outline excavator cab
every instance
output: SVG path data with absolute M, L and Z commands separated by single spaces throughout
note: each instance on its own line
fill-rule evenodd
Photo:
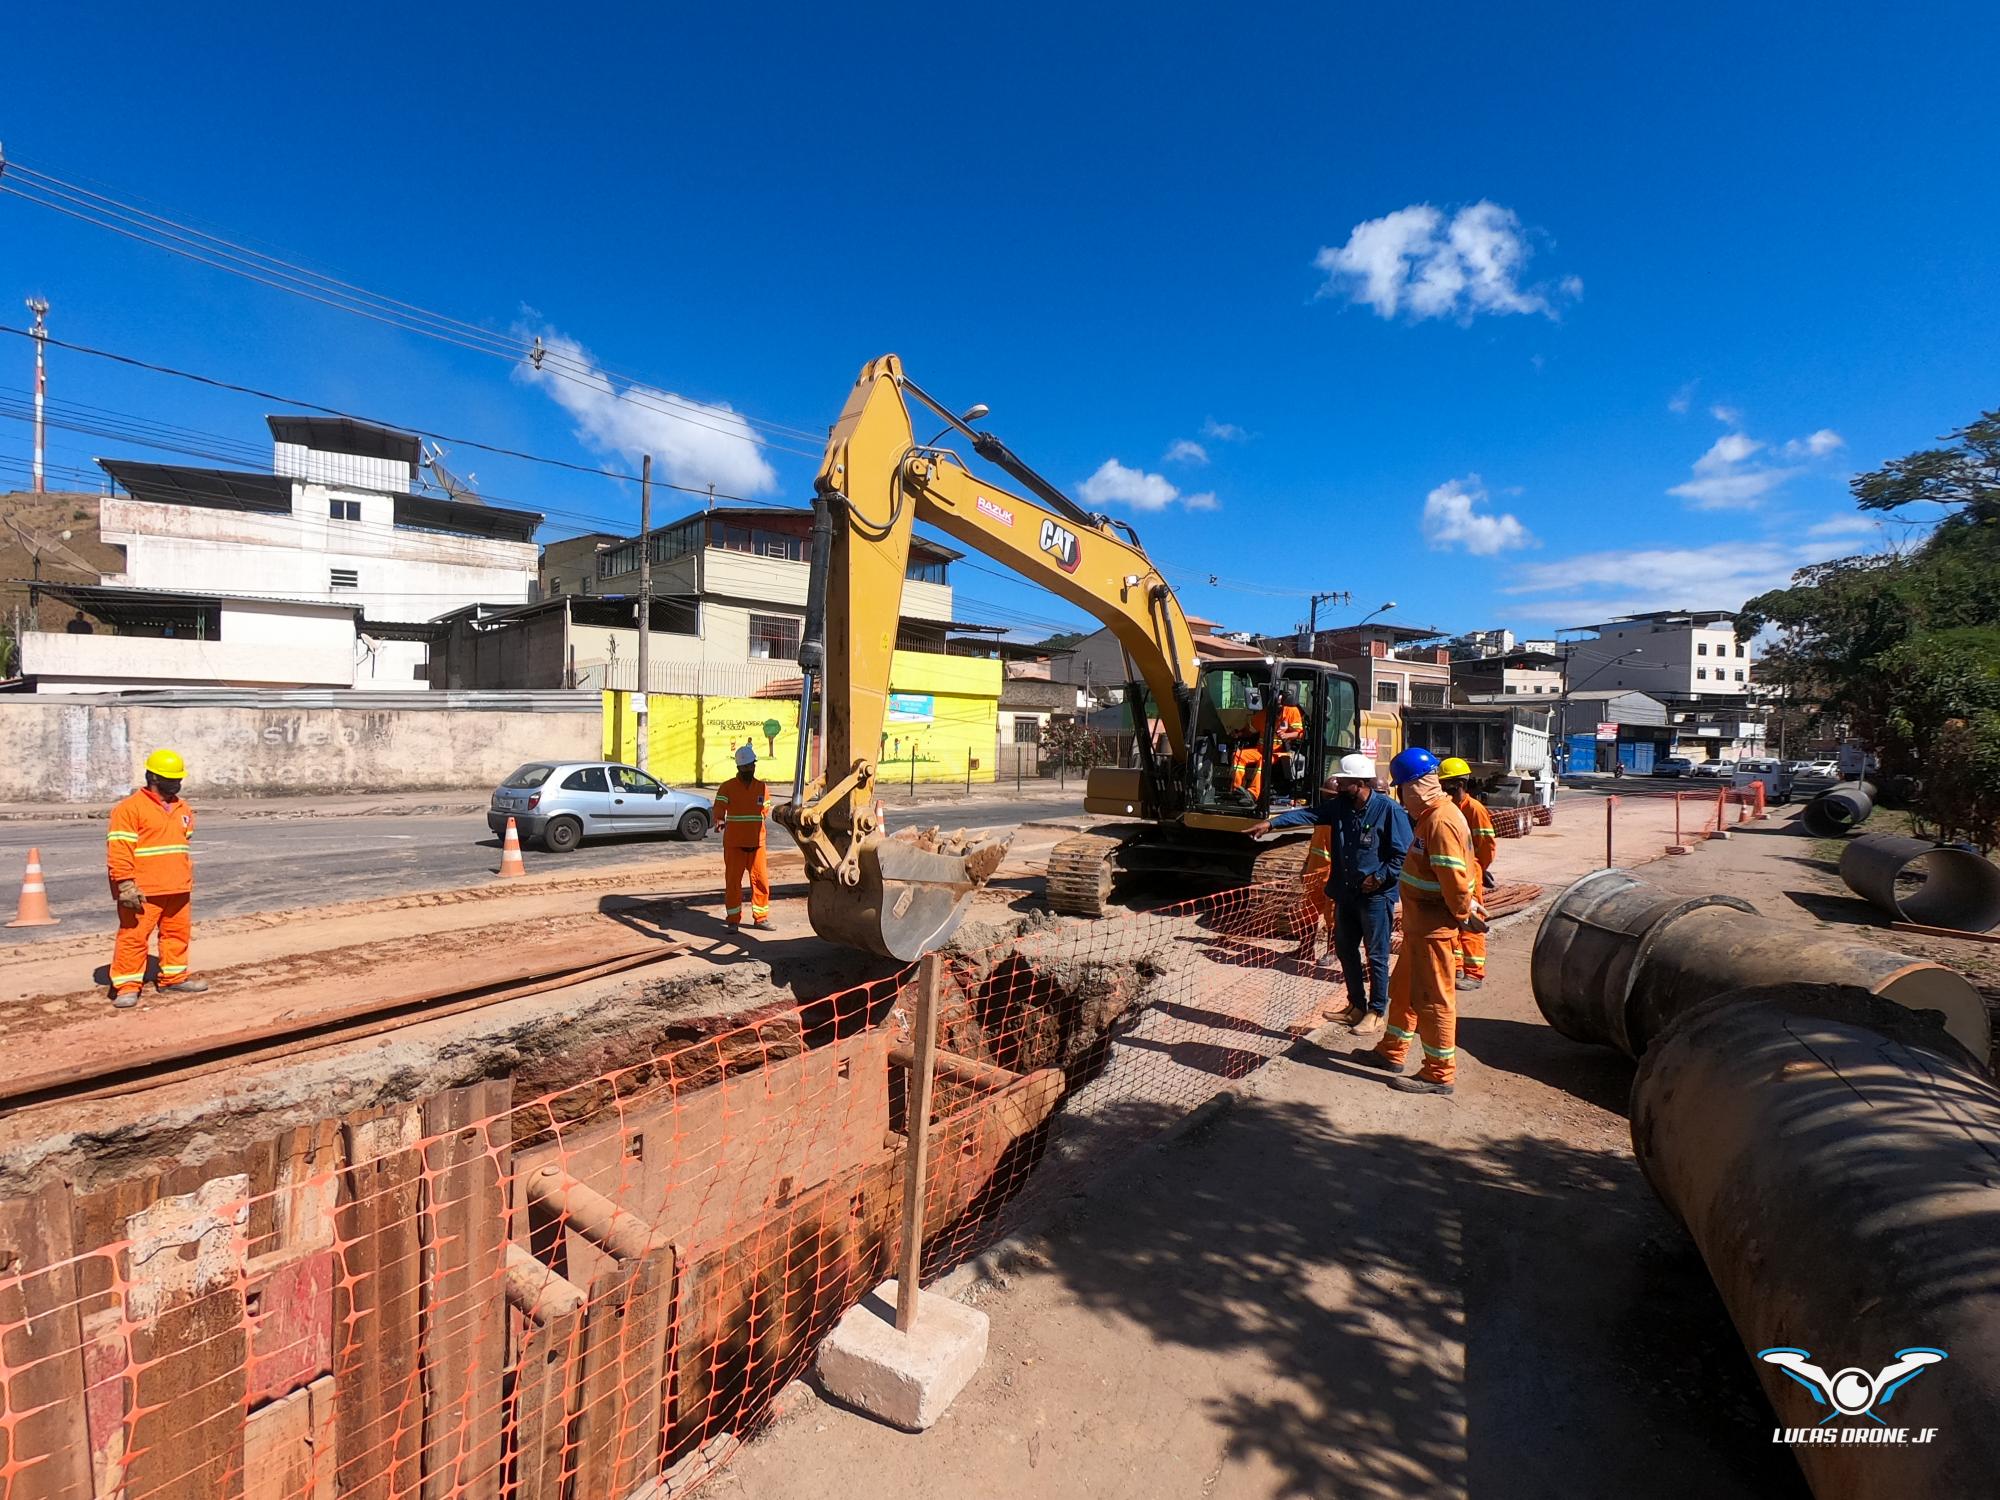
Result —
M 1320 663 L 1258 657 L 1241 662 L 1205 662 L 1201 667 L 1192 707 L 1184 807 L 1203 826 L 1221 826 L 1212 820 L 1235 818 L 1247 825 L 1278 811 L 1311 802 L 1341 755 L 1357 749 L 1361 738 L 1355 681 Z

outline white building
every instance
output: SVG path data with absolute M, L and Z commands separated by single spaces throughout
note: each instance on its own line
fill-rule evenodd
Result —
M 43 584 L 37 592 L 77 611 L 66 630 L 24 631 L 20 639 L 21 672 L 37 693 L 87 693 L 184 688 L 348 688 L 370 686 L 410 688 L 411 682 L 365 682 L 372 655 L 358 628 L 360 611 L 355 605 L 248 599 L 177 591 Z
M 1568 660 L 1567 683 L 1572 692 L 1586 688 L 1635 690 L 1664 701 L 1690 698 L 1747 697 L 1753 689 L 1753 662 L 1748 644 L 1735 639 L 1733 612 L 1725 611 L 1660 611 L 1616 619 L 1584 628 L 1596 631 L 1595 638 L 1566 642 L 1562 649 Z
M 358 632 L 366 658 L 352 686 L 407 689 L 426 685 L 427 646 L 410 631 L 372 632 L 368 622 L 424 622 L 474 603 L 521 604 L 535 597 L 538 552 L 533 540 L 539 514 L 413 493 L 421 452 L 418 438 L 392 429 L 336 418 L 275 416 L 268 419 L 274 442 L 272 474 L 100 459 L 120 491 L 99 502 L 102 541 L 124 550 L 125 567 L 103 582 L 128 588 L 339 606 L 364 617 Z

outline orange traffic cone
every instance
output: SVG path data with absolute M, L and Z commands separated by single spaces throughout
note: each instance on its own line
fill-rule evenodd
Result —
M 522 855 L 515 819 L 509 816 L 504 834 L 502 860 L 498 873 L 500 877 L 520 877 L 527 873 Z
M 38 848 L 32 848 L 28 855 L 25 876 L 20 896 L 17 916 L 7 927 L 25 927 L 57 924 L 61 920 L 52 915 L 49 907 Z

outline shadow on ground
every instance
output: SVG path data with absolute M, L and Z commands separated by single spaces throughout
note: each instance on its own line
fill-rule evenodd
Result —
M 1232 1103 L 1147 1157 L 1035 1239 L 1036 1258 L 1096 1317 L 1131 1320 L 1156 1342 L 1209 1352 L 1230 1362 L 1227 1393 L 1194 1398 L 1231 1435 L 1231 1461 L 1274 1465 L 1282 1494 L 1379 1497 L 1468 1493 L 1479 1496 L 1804 1496 L 1788 1452 L 1769 1443 L 1770 1418 L 1754 1376 L 1692 1245 L 1653 1200 L 1629 1155 L 1527 1136 L 1458 1148 L 1399 1133 L 1344 1134 L 1315 1106 L 1253 1098 Z M 1120 1128 L 1147 1129 L 1158 1106 L 1132 1103 Z M 1501 1022 L 1485 1022 L 1481 1054 L 1508 1048 Z

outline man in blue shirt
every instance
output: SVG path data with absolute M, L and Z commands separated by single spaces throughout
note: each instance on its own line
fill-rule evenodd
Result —
M 1410 818 L 1395 798 L 1375 793 L 1375 764 L 1367 755 L 1344 755 L 1331 784 L 1334 793 L 1309 807 L 1291 810 L 1247 830 L 1253 837 L 1283 826 L 1324 825 L 1331 829 L 1331 860 L 1325 893 L 1335 912 L 1334 943 L 1348 992 L 1349 1006 L 1338 1018 L 1358 1037 L 1375 1036 L 1384 1030 L 1388 1005 L 1391 926 L 1401 870 L 1414 836 Z

